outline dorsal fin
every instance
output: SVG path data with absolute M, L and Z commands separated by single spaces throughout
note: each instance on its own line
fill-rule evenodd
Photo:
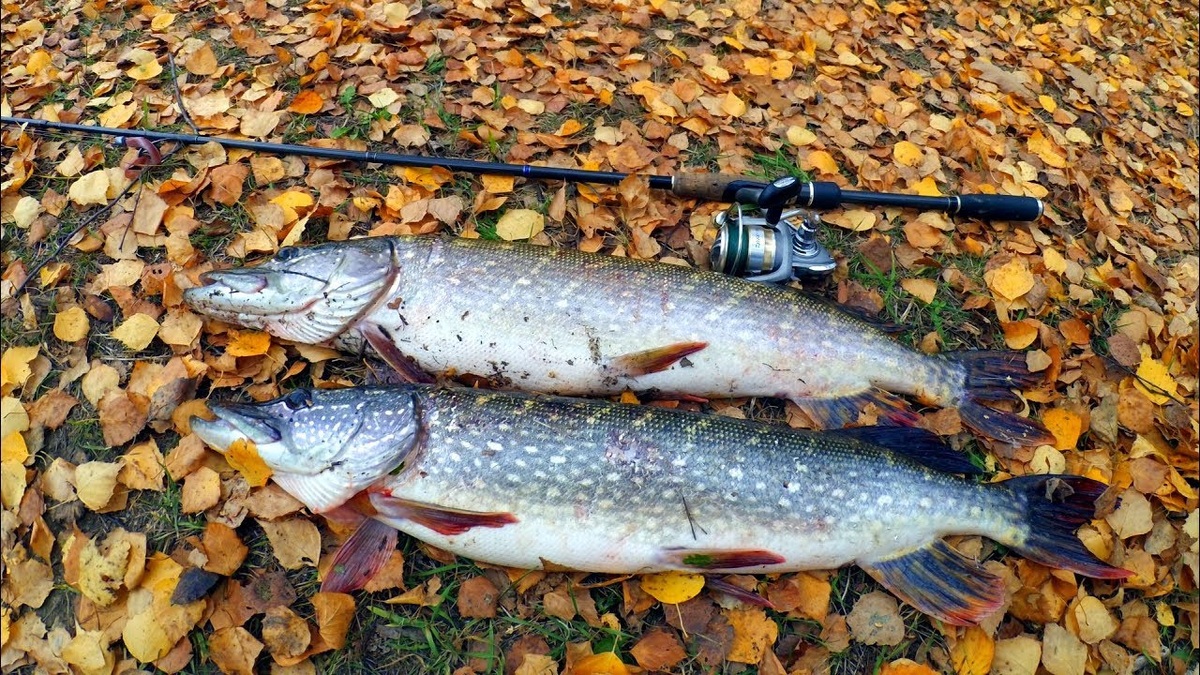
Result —
M 976 475 L 983 473 L 981 469 L 970 462 L 969 458 L 945 444 L 937 435 L 925 429 L 914 427 L 888 426 L 865 426 L 867 427 L 847 428 L 826 432 L 882 447 L 933 469 L 950 473 Z

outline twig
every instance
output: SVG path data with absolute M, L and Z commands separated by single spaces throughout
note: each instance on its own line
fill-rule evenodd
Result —
M 178 83 L 178 77 L 175 63 L 172 52 L 168 48 L 168 57 L 171 70 L 171 76 L 176 104 L 180 115 L 196 136 L 201 136 L 201 133 L 192 120 L 188 112 L 183 103 L 180 90 Z

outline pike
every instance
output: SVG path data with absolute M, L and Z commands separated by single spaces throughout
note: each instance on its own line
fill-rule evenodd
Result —
M 523 569 L 546 568 L 622 574 L 662 571 L 765 573 L 859 565 L 899 597 L 924 612 L 951 624 L 975 624 L 1004 604 L 1004 580 L 942 541 L 946 535 L 984 535 L 1040 563 L 1096 578 L 1121 580 L 1132 574 L 1095 558 L 1073 533 L 1094 516 L 1094 503 L 1106 486 L 1079 476 L 1034 475 L 988 484 L 955 475 L 978 470 L 926 431 L 908 427 L 863 427 L 832 432 L 808 432 L 742 420 L 643 406 L 411 384 L 391 387 L 295 391 L 262 404 L 211 403 L 215 420 L 192 418 L 192 430 L 220 452 L 238 442 L 252 441 L 278 484 L 314 511 L 342 517 L 351 509 L 368 522 L 346 542 L 325 582 L 343 589 L 360 586 L 392 554 L 398 529 L 429 544 L 479 561 Z
M 1040 377 L 1028 371 L 1023 355 L 1013 352 L 967 351 L 931 356 L 910 349 L 868 323 L 790 289 L 681 266 L 522 244 L 436 237 L 377 237 L 283 249 L 259 266 L 207 272 L 201 286 L 185 291 L 185 299 L 199 313 L 302 343 L 328 343 L 347 351 L 362 351 L 367 344 L 411 381 L 431 381 L 425 373 L 449 371 L 487 377 L 499 386 L 566 395 L 609 395 L 629 389 L 714 398 L 764 396 L 791 399 L 826 429 L 853 425 L 865 404 L 874 403 L 884 417 L 907 424 L 917 419 L 894 393 L 913 395 L 924 403 L 957 407 L 963 423 L 979 434 L 1012 444 L 1031 445 L 1053 442 L 1053 436 L 1037 422 L 987 405 L 998 400 L 1018 401 L 1012 390 L 1034 384 Z

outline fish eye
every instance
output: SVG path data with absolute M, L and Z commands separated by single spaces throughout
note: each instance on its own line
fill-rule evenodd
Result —
M 297 247 L 285 247 L 277 252 L 275 256 L 275 260 L 283 262 L 288 262 L 295 259 L 300 253 L 301 249 Z
M 297 389 L 290 392 L 283 397 L 283 402 L 290 410 L 294 411 L 311 407 L 312 403 L 311 391 L 304 389 Z

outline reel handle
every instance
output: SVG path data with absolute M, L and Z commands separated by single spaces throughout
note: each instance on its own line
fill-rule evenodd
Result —
M 680 197 L 701 199 L 709 201 L 733 203 L 757 204 L 757 194 L 768 185 L 759 179 L 741 176 L 722 174 L 696 173 L 685 173 L 672 176 L 671 192 Z
M 955 215 L 984 220 L 1034 221 L 1042 215 L 1044 208 L 1043 201 L 1031 197 L 1004 195 L 968 194 L 950 198 L 957 201 L 958 209 L 950 212 Z

